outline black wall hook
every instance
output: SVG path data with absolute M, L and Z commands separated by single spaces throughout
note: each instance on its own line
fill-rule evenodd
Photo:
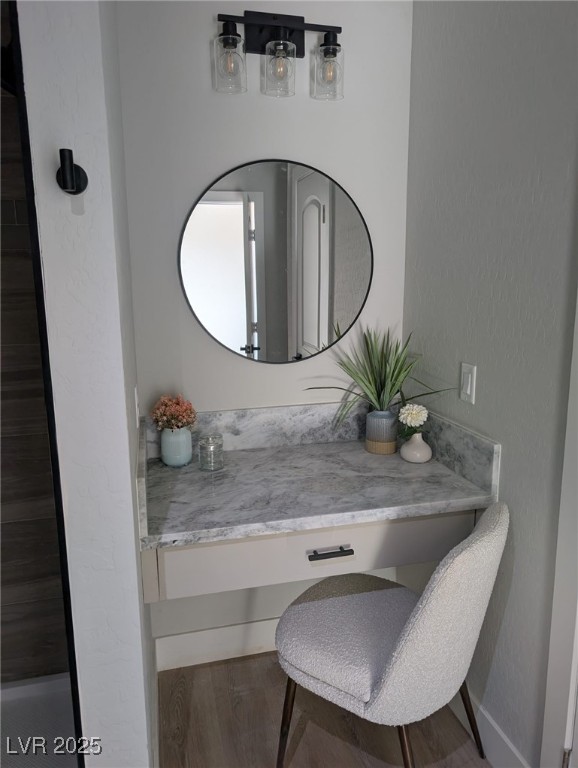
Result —
M 60 148 L 60 161 L 61 165 L 57 172 L 56 177 L 57 182 L 61 189 L 71 195 L 77 195 L 85 191 L 88 185 L 88 177 L 84 170 L 73 162 L 73 153 L 71 149 Z

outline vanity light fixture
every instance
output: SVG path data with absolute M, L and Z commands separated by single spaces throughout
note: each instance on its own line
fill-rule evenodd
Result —
M 323 43 L 318 48 L 315 53 L 315 59 L 313 71 L 312 97 L 319 100 L 338 100 L 343 98 L 343 54 L 341 45 L 337 42 L 337 35 L 333 32 L 325 32 Z
M 236 24 L 227 20 L 223 25 L 223 31 L 215 40 L 215 87 L 218 92 L 231 94 L 244 92 L 247 90 L 246 79 L 245 47 L 243 39 L 237 32 Z
M 305 23 L 305 17 L 249 11 L 244 11 L 244 16 L 234 16 L 226 14 L 218 14 L 217 20 L 223 23 L 223 30 L 215 42 L 215 89 L 222 93 L 240 93 L 246 90 L 245 52 L 265 56 L 263 93 L 277 98 L 295 95 L 295 81 L 296 59 L 305 57 L 305 31 L 325 33 L 323 43 L 317 47 L 314 53 L 315 61 L 311 94 L 315 99 L 332 100 L 343 98 L 343 53 L 337 37 L 342 31 L 341 27 Z M 237 24 L 245 25 L 245 41 L 237 33 Z
M 289 41 L 287 29 L 280 27 L 277 31 L 277 39 L 266 43 L 265 90 L 265 94 L 270 96 L 279 97 L 293 96 L 295 92 L 295 63 L 296 45 Z

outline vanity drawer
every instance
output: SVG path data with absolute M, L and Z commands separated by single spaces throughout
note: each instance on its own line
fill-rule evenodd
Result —
M 158 549 L 159 599 L 172 599 L 309 579 L 352 572 L 361 572 L 399 565 L 440 560 L 455 545 L 471 532 L 473 525 L 473 511 L 319 529 L 294 533 L 252 537 L 239 540 L 192 545 L 188 547 Z M 353 550 L 353 554 L 341 557 L 309 561 L 309 555 L 314 551 L 339 550 L 339 546 Z

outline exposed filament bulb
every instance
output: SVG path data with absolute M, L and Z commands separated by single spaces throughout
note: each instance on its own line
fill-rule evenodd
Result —
M 287 39 L 287 30 L 279 28 L 279 38 L 268 42 L 266 46 L 265 85 L 265 94 L 273 96 L 293 96 L 295 91 L 295 58 L 296 48 L 295 44 Z
M 238 65 L 235 56 L 234 52 L 228 51 L 225 57 L 225 66 L 224 68 L 227 74 L 234 76 L 238 70 Z
M 221 56 L 219 61 L 221 73 L 225 76 L 231 78 L 237 77 L 242 70 L 243 64 L 241 58 L 235 49 L 227 49 Z
M 246 92 L 245 48 L 243 40 L 236 30 L 236 25 L 232 22 L 223 22 L 223 32 L 215 39 L 214 46 L 215 78 L 215 88 L 218 92 L 232 94 Z
M 270 60 L 270 69 L 271 73 L 276 80 L 281 82 L 285 81 L 289 77 L 291 69 L 291 62 L 288 60 L 284 51 L 280 51 Z
M 320 79 L 325 84 L 330 85 L 339 82 L 341 75 L 341 68 L 335 58 L 325 58 L 319 72 Z

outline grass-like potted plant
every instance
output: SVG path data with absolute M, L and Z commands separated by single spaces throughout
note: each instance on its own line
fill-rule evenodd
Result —
M 375 330 L 367 329 L 362 331 L 358 345 L 354 347 L 351 353 L 342 353 L 337 362 L 339 366 L 352 380 L 352 384 L 347 388 L 337 386 L 313 387 L 309 389 L 338 389 L 345 393 L 337 413 L 336 420 L 338 424 L 342 423 L 352 410 L 361 402 L 366 402 L 369 407 L 366 424 L 366 450 L 372 453 L 385 454 L 394 454 L 397 449 L 398 408 L 415 399 L 447 390 L 431 390 L 408 397 L 404 394 L 403 388 L 416 365 L 418 361 L 409 357 L 409 345 L 411 333 L 404 343 L 392 338 L 389 330 L 384 333 Z

